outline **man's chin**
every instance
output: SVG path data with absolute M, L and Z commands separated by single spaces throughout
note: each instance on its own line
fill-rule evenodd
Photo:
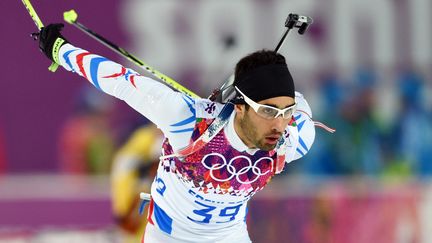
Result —
M 262 143 L 258 146 L 257 146 L 260 150 L 269 151 L 274 150 L 276 148 L 276 144 Z

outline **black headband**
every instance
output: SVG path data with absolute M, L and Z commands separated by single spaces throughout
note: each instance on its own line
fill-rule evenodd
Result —
M 286 64 L 268 64 L 270 65 L 261 66 L 243 74 L 235 78 L 234 85 L 242 91 L 248 97 L 256 102 L 263 100 L 280 96 L 286 96 L 294 98 L 295 96 L 295 91 L 294 82 Z

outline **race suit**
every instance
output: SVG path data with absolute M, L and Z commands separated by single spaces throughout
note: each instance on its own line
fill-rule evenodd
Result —
M 184 157 L 168 157 L 200 137 L 211 123 L 218 115 L 224 105 L 206 99 L 189 97 L 168 87 L 163 84 L 107 59 L 66 43 L 59 51 L 60 63 L 66 70 L 75 72 L 84 77 L 98 89 L 126 102 L 131 107 L 157 125 L 163 132 L 166 139 L 162 147 L 162 155 L 156 176 L 152 184 L 151 192 L 152 200 L 149 207 L 148 218 L 149 222 L 145 236 L 144 242 L 250 242 L 246 227 L 247 201 L 266 185 L 276 173 L 275 166 L 276 150 L 268 151 L 248 148 L 234 130 L 235 111 L 230 115 L 225 126 L 214 138 L 198 151 Z M 300 93 L 296 92 L 297 109 L 283 136 L 286 141 L 285 163 L 288 163 L 305 155 L 311 147 L 315 137 L 314 125 L 310 108 L 306 101 Z

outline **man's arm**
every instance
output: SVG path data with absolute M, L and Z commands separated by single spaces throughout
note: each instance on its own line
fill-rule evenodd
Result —
M 195 100 L 179 92 L 174 91 L 165 85 L 150 78 L 142 76 L 138 73 L 106 58 L 88 52 L 82 49 L 75 47 L 69 44 L 62 46 L 59 52 L 59 64 L 67 70 L 75 72 L 86 79 L 98 89 L 119 99 L 123 100 L 130 106 L 158 126 L 170 140 L 174 147 L 182 147 L 187 145 L 193 128 L 195 124 L 195 110 L 194 106 Z
M 175 91 L 163 84 L 147 77 L 142 76 L 138 73 L 106 58 L 92 53 L 72 45 L 60 34 L 63 24 L 50 24 L 40 30 L 39 35 L 39 48 L 48 58 L 63 66 L 66 70 L 74 72 L 85 78 L 98 89 L 106 93 L 125 101 L 130 106 L 150 120 L 159 127 L 170 140 L 171 145 L 176 149 L 182 148 L 188 144 L 195 122 L 195 100 L 181 93 Z

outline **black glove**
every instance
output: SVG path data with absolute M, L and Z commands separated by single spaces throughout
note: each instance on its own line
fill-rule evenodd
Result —
M 39 41 L 39 47 L 42 52 L 50 59 L 55 62 L 59 64 L 58 52 L 61 46 L 67 43 L 69 43 L 60 33 L 64 26 L 64 24 L 60 23 L 56 23 L 54 24 L 50 24 L 44 27 L 42 27 L 38 35 Z

